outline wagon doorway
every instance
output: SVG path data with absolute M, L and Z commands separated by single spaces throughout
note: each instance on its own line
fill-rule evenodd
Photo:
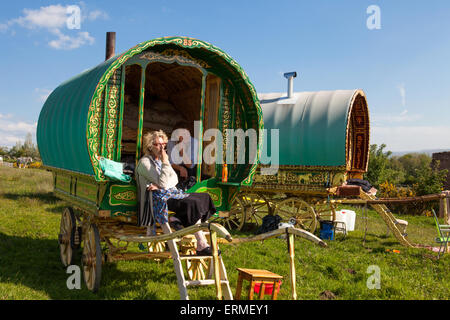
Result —
M 367 102 L 364 96 L 359 92 L 354 98 L 350 112 L 350 115 L 348 123 L 347 136 L 347 164 L 348 178 L 355 178 L 362 179 L 365 172 L 367 171 L 369 150 L 369 116 Z
M 146 133 L 157 130 L 163 130 L 170 140 L 173 131 L 181 127 L 188 127 L 191 137 L 195 137 L 195 122 L 203 120 L 202 126 L 202 130 L 198 130 L 197 145 L 203 145 L 202 132 L 217 125 L 217 117 L 219 105 L 220 85 L 219 78 L 211 75 L 205 76 L 199 68 L 172 63 L 153 62 L 146 65 L 145 69 L 137 64 L 125 66 L 125 78 L 122 146 L 121 155 L 121 161 L 135 163 L 143 155 L 142 146 L 142 138 Z M 198 182 L 202 177 L 205 179 L 215 174 L 215 165 L 202 165 L 200 170 L 196 170 Z M 198 157 L 191 157 L 195 163 Z M 203 114 L 202 113 L 202 103 L 204 103 Z

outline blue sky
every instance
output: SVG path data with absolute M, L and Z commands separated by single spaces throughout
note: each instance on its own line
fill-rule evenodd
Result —
M 245 70 L 259 92 L 285 92 L 286 81 L 282 73 L 297 70 L 294 91 L 309 91 L 363 88 L 367 96 L 371 117 L 371 143 L 386 143 L 389 150 L 395 151 L 450 148 L 450 0 L 420 1 L 364 1 L 313 0 L 277 1 L 177 1 L 154 0 L 121 2 L 111 1 L 33 1 L 2 2 L 0 13 L 0 56 L 2 75 L 0 79 L 0 145 L 13 146 L 17 140 L 23 140 L 27 132 L 35 133 L 37 118 L 47 95 L 63 81 L 103 61 L 106 31 L 117 31 L 117 54 L 143 41 L 162 36 L 182 35 L 201 39 L 216 45 L 232 56 Z M 68 29 L 65 22 L 68 16 L 65 9 L 71 4 L 81 8 L 81 29 Z M 366 11 L 371 4 L 380 7 L 380 29 L 369 30 L 366 22 L 372 15 Z

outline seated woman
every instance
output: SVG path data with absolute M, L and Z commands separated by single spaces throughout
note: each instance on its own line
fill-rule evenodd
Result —
M 143 138 L 143 145 L 144 155 L 140 160 L 137 166 L 136 171 L 138 186 L 140 189 L 140 208 L 138 216 L 138 222 L 139 226 L 147 226 L 149 232 L 155 221 L 162 225 L 164 233 L 171 233 L 170 228 L 167 227 L 167 222 L 176 230 L 208 220 L 216 211 L 216 209 L 208 193 L 196 193 L 188 194 L 176 188 L 178 181 L 177 175 L 171 165 L 165 148 L 167 144 L 168 139 L 166 135 L 162 130 L 147 133 Z M 194 233 L 197 240 L 197 255 L 211 255 L 211 250 L 202 231 Z M 168 217 L 168 210 L 175 211 L 175 216 Z M 152 198 L 149 197 L 149 191 L 152 191 Z M 153 217 L 151 214 L 150 205 L 153 210 Z

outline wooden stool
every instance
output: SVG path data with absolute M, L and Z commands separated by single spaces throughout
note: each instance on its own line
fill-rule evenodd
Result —
M 264 296 L 265 288 L 265 284 L 273 284 L 272 300 L 277 300 L 277 292 L 279 289 L 279 280 L 284 278 L 281 276 L 266 270 L 251 269 L 237 268 L 239 272 L 237 285 L 235 299 L 239 300 L 241 295 L 242 285 L 244 279 L 250 281 L 250 287 L 248 295 L 248 300 L 253 300 L 254 288 L 256 283 L 261 282 L 259 297 L 261 300 Z

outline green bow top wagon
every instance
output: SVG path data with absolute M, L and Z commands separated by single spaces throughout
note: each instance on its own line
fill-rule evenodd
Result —
M 177 122 L 184 119 L 189 122 L 200 121 L 199 140 L 204 149 L 208 142 L 202 142 L 203 132 L 210 128 L 217 128 L 226 136 L 226 130 L 238 127 L 244 130 L 263 128 L 262 115 L 255 89 L 241 67 L 227 54 L 211 44 L 198 40 L 181 37 L 171 37 L 146 41 L 63 83 L 52 92 L 45 103 L 40 114 L 37 131 L 37 139 L 44 166 L 54 174 L 55 193 L 78 208 L 97 216 L 122 218 L 126 220 L 135 216 L 137 201 L 135 184 L 125 182 L 106 176 L 101 165 L 101 157 L 128 164 L 135 164 L 142 154 L 142 135 L 149 131 L 162 129 L 169 137 Z M 222 183 L 222 165 L 203 163 L 199 168 L 200 174 L 196 185 L 191 191 L 209 192 L 219 211 L 228 209 L 228 199 L 237 186 L 250 185 L 257 165 L 257 158 L 252 163 L 230 166 L 227 182 Z M 205 174 L 212 178 L 202 181 Z
M 297 73 L 293 72 L 284 74 L 288 81 L 288 93 L 258 93 L 262 109 L 265 133 L 259 164 L 252 186 L 244 186 L 238 196 L 234 198 L 230 218 L 230 225 L 236 221 L 239 229 L 247 225 L 259 224 L 263 217 L 268 214 L 278 214 L 283 220 L 288 221 L 303 229 L 314 232 L 320 220 L 335 220 L 335 209 L 328 200 L 336 196 L 343 196 L 338 192 L 346 188 L 341 186 L 351 179 L 362 179 L 368 167 L 370 128 L 368 103 L 364 92 L 360 89 L 308 92 L 294 92 L 292 82 Z M 269 157 L 272 163 L 265 163 Z M 279 155 L 276 160 L 273 155 Z M 354 192 L 360 192 L 355 187 Z
M 224 136 L 222 141 L 225 146 L 227 130 L 240 128 L 244 130 L 254 129 L 257 134 L 256 151 L 245 164 L 237 164 L 229 167 L 226 181 L 222 181 L 222 160 L 198 165 L 197 182 L 188 192 L 209 192 L 218 211 L 229 210 L 230 200 L 242 185 L 251 185 L 257 167 L 260 143 L 259 130 L 263 128 L 262 113 L 254 86 L 238 63 L 222 50 L 206 42 L 186 37 L 165 37 L 143 42 L 122 54 L 110 57 L 102 63 L 63 83 L 50 94 L 41 111 L 37 129 L 37 140 L 44 167 L 53 173 L 55 194 L 70 204 L 62 215 L 60 239 L 63 263 L 69 266 L 72 256 L 70 248 L 79 243 L 80 219 L 96 222 L 104 240 L 114 232 L 98 221 L 118 221 L 128 223 L 131 229 L 136 223 L 136 213 L 138 204 L 135 179 L 119 173 L 110 174 L 102 165 L 106 159 L 133 167 L 142 155 L 142 137 L 146 132 L 162 129 L 169 136 L 181 120 L 198 124 L 199 156 L 212 140 L 203 142 L 203 133 L 214 127 Z M 142 233 L 143 228 L 136 227 L 135 233 Z

